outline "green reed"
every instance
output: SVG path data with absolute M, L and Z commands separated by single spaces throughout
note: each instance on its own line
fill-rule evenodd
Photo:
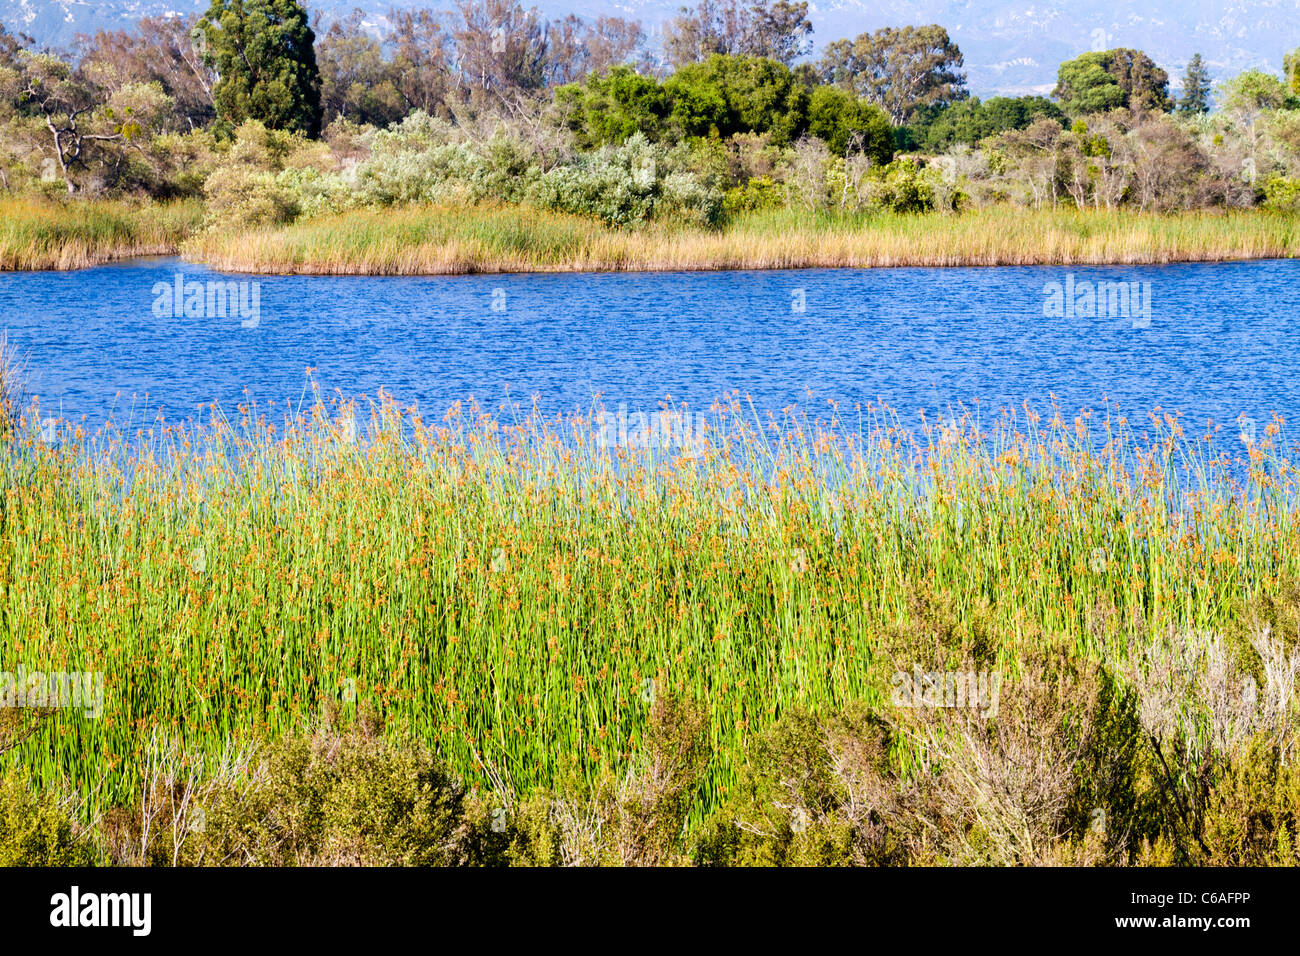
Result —
M 149 734 L 161 731 L 216 758 L 231 741 L 252 742 L 303 727 L 327 702 L 379 711 L 436 748 L 464 777 L 487 786 L 486 763 L 524 789 L 622 766 L 639 744 L 654 697 L 677 693 L 704 703 L 713 756 L 700 808 L 716 807 L 733 781 L 747 743 L 791 707 L 886 702 L 897 658 L 880 652 L 882 635 L 915 620 L 918 594 L 946 595 L 965 626 L 993 625 L 999 662 L 1011 673 L 1025 648 L 1053 636 L 1087 657 L 1127 653 L 1162 626 L 1224 627 L 1244 597 L 1269 591 L 1297 570 L 1296 477 L 1275 421 L 1253 446 L 1185 434 L 1177 419 L 1156 414 L 1139 429 L 1105 408 L 1072 421 L 1025 412 L 905 427 L 888 408 L 864 408 L 816 422 L 792 412 L 766 416 L 736 397 L 713 406 L 705 445 L 609 444 L 592 416 L 491 415 L 460 405 L 436 423 L 382 400 L 362 409 L 317 398 L 304 409 L 250 409 L 195 425 L 147 424 L 88 435 L 68 425 L 49 443 L 29 421 L 0 455 L 0 667 L 103 672 L 106 698 L 101 718 L 62 710 L 3 760 L 42 781 L 75 786 L 91 810 L 132 798 Z

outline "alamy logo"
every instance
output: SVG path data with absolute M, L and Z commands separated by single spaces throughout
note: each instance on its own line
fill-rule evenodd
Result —
M 648 414 L 638 411 L 628 412 L 626 404 L 620 404 L 617 415 L 611 415 L 602 410 L 596 416 L 598 445 L 603 448 L 609 446 L 676 448 L 689 457 L 702 452 L 707 444 L 708 423 L 706 414 L 663 410 Z
M 0 671 L 0 708 L 31 708 L 82 709 L 90 718 L 99 718 L 103 713 L 104 691 L 103 674 L 98 672 L 29 672 L 21 664 L 16 672 Z
M 1133 328 L 1145 328 L 1150 326 L 1152 310 L 1152 290 L 1150 282 L 1129 282 L 1125 281 L 1107 282 L 1076 281 L 1074 273 L 1066 275 L 1064 283 L 1052 281 L 1043 285 L 1044 296 L 1043 315 L 1050 318 L 1104 317 L 1133 319 Z
M 127 927 L 133 929 L 133 935 L 139 937 L 148 936 L 151 931 L 151 893 L 82 893 L 77 885 L 73 885 L 69 893 L 56 893 L 50 898 L 51 908 L 50 926 L 61 928 L 92 927 Z
M 155 298 L 152 309 L 154 316 L 160 318 L 240 318 L 242 327 L 247 329 L 256 328 L 260 322 L 260 283 L 256 281 L 232 280 L 187 281 L 182 273 L 176 273 L 173 282 L 157 282 L 151 290 Z
M 979 709 L 984 718 L 995 718 L 998 711 L 1002 675 L 998 672 L 956 672 L 924 671 L 916 664 L 912 672 L 898 671 L 893 675 L 891 700 L 895 707 L 934 707 Z

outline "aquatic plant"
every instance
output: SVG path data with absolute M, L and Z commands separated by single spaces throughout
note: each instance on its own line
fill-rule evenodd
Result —
M 174 253 L 182 240 L 197 228 L 203 213 L 198 201 L 135 204 L 118 201 L 77 201 L 57 202 L 0 197 L 0 270 L 68 269 L 81 268 L 112 260 L 137 256 Z
M 482 272 L 631 271 L 921 266 L 1143 263 L 1289 257 L 1297 252 L 1295 216 L 1264 212 L 1200 212 L 1163 215 L 1121 211 L 992 207 L 959 214 L 840 213 L 782 208 L 741 213 L 721 229 L 708 229 L 654 222 L 635 228 L 613 228 L 594 218 L 518 205 L 445 205 L 358 209 L 277 228 L 209 231 L 186 242 L 185 254 L 222 270 L 319 274 L 449 274 Z
M 949 645 L 975 639 L 986 666 L 1013 678 L 1029 650 L 1050 645 L 1085 660 L 1131 661 L 1168 629 L 1232 632 L 1244 602 L 1275 594 L 1300 571 L 1295 469 L 1276 420 L 1245 446 L 1235 434 L 1186 436 L 1178 418 L 1158 411 L 1139 427 L 1106 407 L 1071 418 L 1020 411 L 905 427 L 888 408 L 830 409 L 821 422 L 792 411 L 764 416 L 734 395 L 711 409 L 704 442 L 606 441 L 592 416 L 544 417 L 537 410 L 493 416 L 461 405 L 435 423 L 379 398 L 364 412 L 319 400 L 305 408 L 249 408 L 199 424 L 140 423 L 90 434 L 72 423 L 52 430 L 27 419 L 0 454 L 0 671 L 93 672 L 103 675 L 103 715 L 61 708 L 7 757 L 37 781 L 67 781 L 91 807 L 127 801 L 140 785 L 144 747 L 154 730 L 214 760 L 229 747 L 297 731 L 327 703 L 372 709 L 437 752 L 462 779 L 487 787 L 490 764 L 525 791 L 574 774 L 592 779 L 636 753 L 653 701 L 665 694 L 701 702 L 709 755 L 693 820 L 726 797 L 751 739 L 795 706 L 817 709 L 888 700 L 892 674 L 918 666 L 932 671 Z M 905 651 L 885 638 L 899 629 L 922 636 Z M 950 622 L 937 630 L 932 607 L 945 607 Z

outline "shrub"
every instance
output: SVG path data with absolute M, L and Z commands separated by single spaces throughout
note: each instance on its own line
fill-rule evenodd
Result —
M 294 188 L 310 175 L 306 169 L 323 164 L 326 154 L 321 144 L 309 144 L 300 136 L 288 132 L 268 129 L 251 120 L 238 127 L 230 144 L 219 156 L 204 186 L 208 223 L 213 224 L 255 226 L 278 225 L 293 221 L 302 211 L 302 204 Z
M 768 177 L 758 177 L 748 181 L 744 185 L 732 188 L 725 193 L 722 200 L 722 210 L 727 217 L 734 217 L 744 213 L 776 208 L 783 204 L 782 189 Z
M 215 797 L 206 814 L 205 827 L 195 840 L 194 860 L 208 865 L 446 865 L 459 862 L 458 845 L 465 790 L 424 747 L 410 740 L 391 742 L 379 736 L 376 728 L 362 723 L 342 734 L 328 729 L 278 742 L 267 754 L 261 769 L 245 785 L 226 789 Z
M 357 166 L 354 177 L 360 203 L 383 206 L 424 202 L 476 202 L 488 199 L 520 202 L 540 174 L 535 158 L 526 146 L 504 134 L 495 135 L 481 146 L 453 140 L 453 130 L 444 122 L 416 112 L 395 128 L 374 134 L 370 156 Z
M 742 782 L 729 802 L 703 829 L 695 851 L 699 862 L 709 865 L 922 865 L 940 863 L 1009 865 L 1126 862 L 1140 853 L 1143 843 L 1170 835 L 1172 825 L 1156 791 L 1151 755 L 1138 721 L 1136 700 L 1103 670 L 1078 662 L 1047 642 L 1023 657 L 1023 666 L 1001 684 L 996 716 L 975 708 L 854 706 L 830 714 L 795 711 L 785 716 L 752 747 Z M 880 658 L 903 670 L 906 660 L 925 660 L 947 672 L 987 669 L 997 658 L 998 637 L 984 629 L 975 614 L 969 626 L 956 625 L 951 607 L 922 598 L 911 611 L 911 624 L 880 635 Z
M 654 193 L 657 184 L 651 172 L 647 178 L 639 178 L 627 168 L 599 157 L 577 165 L 560 167 L 551 171 L 538 182 L 536 196 L 541 206 L 566 212 L 595 216 L 612 225 L 627 225 L 649 219 L 654 207 Z
M 327 213 L 340 212 L 358 205 L 359 199 L 353 177 L 321 171 L 311 166 L 287 168 L 275 176 L 275 186 L 285 203 L 282 214 L 286 215 L 310 217 Z
M 1288 212 L 1300 212 L 1300 178 L 1290 178 L 1275 176 L 1266 181 L 1264 185 L 1264 206 L 1270 209 Z
M 703 712 L 696 705 L 666 696 L 655 701 L 639 757 L 623 776 L 606 773 L 590 785 L 574 781 L 559 790 L 534 794 L 516 809 L 500 841 L 502 861 L 517 865 L 676 865 L 690 863 L 684 838 L 687 818 L 694 804 L 709 755 Z
M 291 189 L 280 182 L 275 174 L 242 166 L 227 166 L 216 169 L 209 177 L 204 187 L 208 224 L 227 226 L 270 226 L 292 222 L 300 214 L 300 207 Z
M 688 172 L 678 167 L 684 163 L 684 156 L 651 143 L 639 132 L 615 149 L 607 147 L 570 165 L 557 167 L 538 179 L 533 195 L 541 206 L 562 211 L 595 216 L 612 225 L 626 226 L 654 218 L 675 219 L 701 225 L 713 225 L 719 220 L 722 209 L 721 197 Z
M 704 865 L 871 865 L 906 864 L 916 855 L 915 834 L 906 808 L 909 796 L 889 758 L 894 733 L 886 721 L 867 709 L 851 709 L 845 713 L 819 716 L 798 709 L 785 717 L 756 743 L 731 808 L 709 821 L 698 843 L 697 857 Z
M 1227 866 L 1300 866 L 1300 768 L 1283 763 L 1279 745 L 1261 735 L 1235 751 L 1208 795 L 1200 827 L 1205 858 L 1196 862 Z
M 94 862 L 94 853 L 90 843 L 78 835 L 69 814 L 53 794 L 32 791 L 16 775 L 0 779 L 0 866 L 85 866 Z
M 160 136 L 149 142 L 146 147 L 150 160 L 159 171 L 158 180 L 151 191 L 154 198 L 202 198 L 204 191 L 204 185 L 217 160 L 215 140 L 209 131 L 197 130 L 183 135 L 171 133 Z
M 357 187 L 365 204 L 383 206 L 436 201 L 467 195 L 470 191 L 465 184 L 476 177 L 484 161 L 469 147 L 462 144 L 444 144 L 418 152 L 403 150 L 377 150 L 356 168 Z
M 918 213 L 932 211 L 935 207 L 935 186 L 932 176 L 927 174 L 913 158 L 900 158 L 885 166 L 872 171 L 869 188 L 870 204 L 884 210 L 899 213 Z
M 660 191 L 652 213 L 657 220 L 702 227 L 715 227 L 722 218 L 722 199 L 716 191 L 705 186 L 688 172 L 672 172 L 665 177 L 660 185 Z

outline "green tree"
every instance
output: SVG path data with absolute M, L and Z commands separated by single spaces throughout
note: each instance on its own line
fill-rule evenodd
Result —
M 1265 133 L 1266 125 L 1262 120 L 1272 111 L 1298 105 L 1285 84 L 1274 75 L 1257 70 L 1247 70 L 1220 86 L 1219 101 L 1224 114 L 1235 124 L 1248 148 L 1247 165 L 1243 171 L 1252 185 L 1261 171 L 1260 166 L 1265 157 L 1261 155 L 1261 147 L 1266 141 Z
M 1016 98 L 994 97 L 983 103 L 983 113 L 986 118 L 986 122 L 992 133 L 1000 132 L 1009 129 L 1021 129 L 1026 128 L 1039 118 L 1044 117 L 1060 120 L 1065 119 L 1062 111 L 1046 97 L 1038 96 L 1024 96 Z
M 1177 111 L 1184 114 L 1203 114 L 1209 112 L 1211 105 L 1211 83 L 1209 71 L 1201 55 L 1197 53 L 1190 60 L 1183 78 L 1181 95 L 1178 100 Z
M 1127 48 L 1119 48 L 1105 51 L 1093 51 L 1062 63 L 1058 70 L 1058 83 L 1052 94 L 1072 116 L 1103 112 L 1117 108 L 1170 112 L 1173 104 L 1168 92 L 1168 74 L 1141 51 Z
M 768 58 L 715 55 L 704 62 L 684 66 L 664 82 L 664 89 L 672 100 L 671 121 L 687 136 L 727 136 L 743 132 L 768 132 L 774 145 L 783 145 L 794 141 L 806 128 L 809 91 L 784 64 Z
M 384 57 L 380 41 L 364 32 L 362 11 L 357 9 L 349 17 L 334 22 L 317 44 L 319 68 L 322 82 L 321 98 L 324 125 L 340 117 L 359 123 L 385 127 L 404 118 L 409 108 L 395 82 L 396 69 Z
M 219 75 L 212 93 L 219 120 L 232 127 L 249 120 L 259 120 L 270 129 L 299 131 L 313 137 L 319 134 L 321 118 L 320 78 L 313 45 L 315 36 L 309 26 L 306 11 L 296 0 L 215 0 L 197 26 L 196 41 L 204 51 L 205 60 Z
M 556 89 L 555 97 L 569 128 L 575 132 L 580 146 L 587 148 L 609 143 L 620 143 L 639 131 L 652 141 L 661 139 L 672 105 L 669 95 L 656 79 L 639 74 L 627 64 L 612 67 L 605 75 L 592 74 L 582 83 L 567 84 Z
M 1284 56 L 1284 72 L 1287 86 L 1292 94 L 1300 95 L 1300 48 Z
M 1111 49 L 1108 69 L 1116 78 L 1126 97 L 1126 105 L 1133 110 L 1170 112 L 1174 105 L 1168 90 L 1169 79 L 1167 72 L 1156 65 L 1154 61 L 1142 51 L 1129 48 Z
M 892 160 L 894 152 L 894 138 L 892 126 L 887 115 L 877 107 L 839 87 L 824 85 L 815 88 L 810 95 L 808 109 L 808 132 L 824 141 L 833 154 L 842 155 L 851 147 L 866 155 L 877 165 L 886 165 Z
M 1011 130 L 1024 130 L 1039 118 L 1047 118 L 1064 121 L 1064 114 L 1056 104 L 1041 96 L 1023 96 L 1019 97 L 995 97 L 983 102 L 973 97 L 953 103 L 911 130 L 912 137 L 919 146 L 931 151 L 940 152 L 959 142 L 974 146 L 987 137 Z
M 1250 70 L 1240 73 L 1221 86 L 1221 99 L 1224 109 L 1232 114 L 1255 116 L 1262 112 L 1290 107 L 1294 101 L 1286 85 L 1274 75 L 1257 70 Z
M 1059 65 L 1058 72 L 1058 82 L 1052 96 L 1061 102 L 1066 112 L 1077 115 L 1104 112 L 1124 106 L 1126 102 L 1124 92 L 1115 77 L 1107 70 L 1108 54 L 1103 51 L 1093 51 Z
M 163 131 L 171 117 L 174 105 L 157 84 L 123 83 L 113 89 L 96 80 L 94 69 L 83 71 L 47 52 L 36 53 L 24 47 L 0 45 L 0 154 L 21 155 L 40 170 L 41 179 L 52 184 L 59 180 L 70 195 L 85 187 L 117 189 L 132 186 L 137 173 L 147 178 L 150 156 L 144 145 Z M 0 173 L 0 184 L 8 178 Z
M 866 154 L 883 166 L 893 157 L 893 131 L 887 115 L 875 105 L 842 88 L 824 85 L 809 86 L 804 77 L 774 59 L 715 55 L 705 62 L 686 65 L 662 83 L 625 65 L 555 89 L 555 102 L 581 148 L 620 143 L 639 132 L 653 142 L 673 141 L 683 136 L 725 139 L 738 134 L 766 134 L 772 146 L 789 146 L 806 132 L 824 140 L 832 151 L 841 155 L 848 149 Z
M 962 53 L 938 24 L 918 27 L 886 28 L 871 34 L 862 34 L 853 40 L 838 40 L 828 45 L 819 64 L 819 73 L 825 82 L 839 84 L 881 107 L 896 126 L 906 123 L 927 109 L 938 108 L 966 97 Z

